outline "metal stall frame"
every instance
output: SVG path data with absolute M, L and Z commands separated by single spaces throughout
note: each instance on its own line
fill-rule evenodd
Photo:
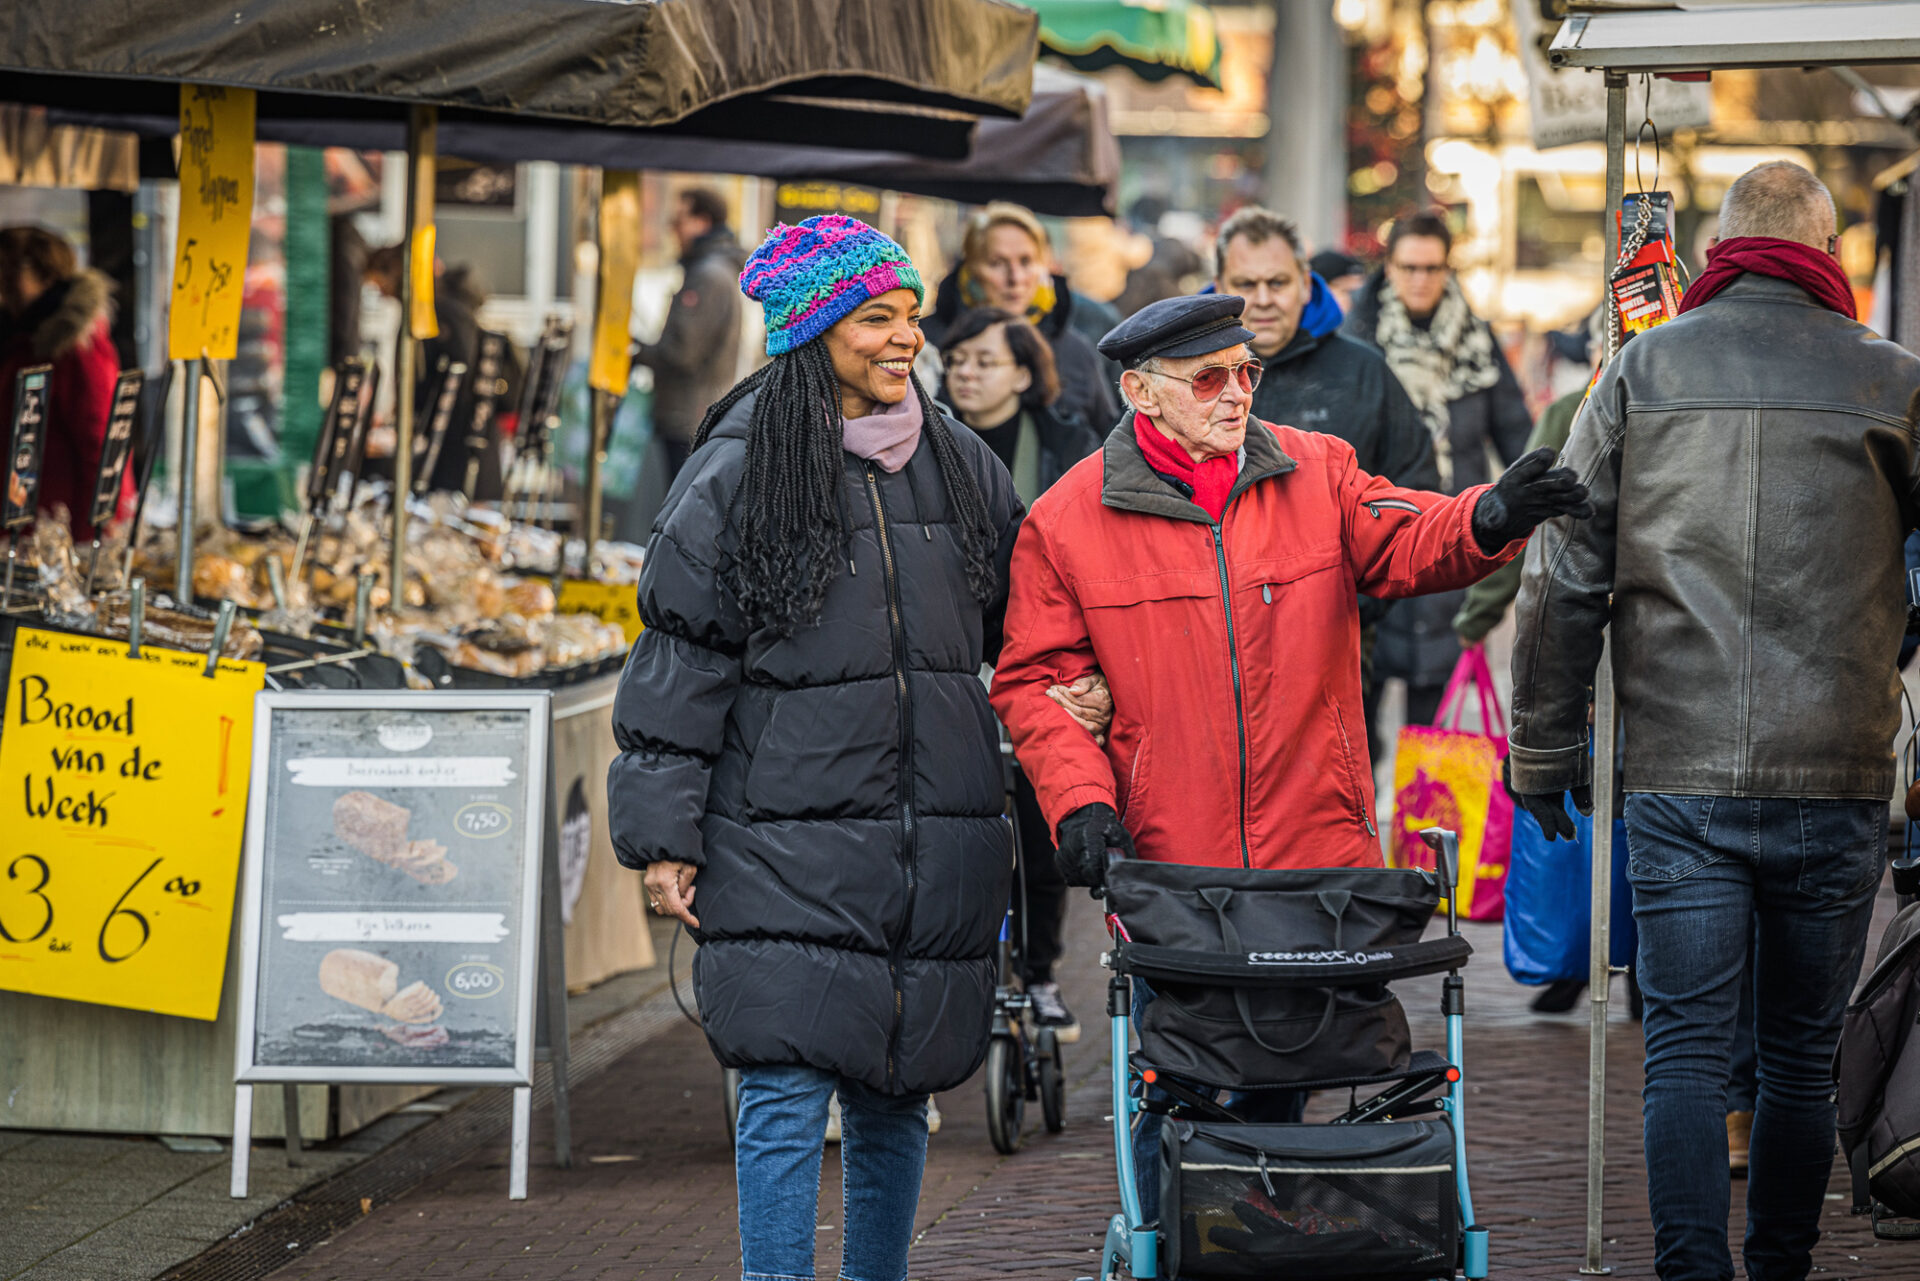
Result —
M 1605 196 L 1608 274 L 1618 251 L 1613 214 L 1621 205 L 1624 189 L 1628 76 L 1634 74 L 1695 75 L 1720 70 L 1772 68 L 1842 68 L 1852 65 L 1920 63 L 1920 3 L 1915 0 L 1846 0 L 1836 3 L 1771 4 L 1701 9 L 1608 10 L 1570 13 L 1547 51 L 1555 67 L 1595 69 L 1604 73 L 1607 93 Z M 1582 1275 L 1605 1275 L 1603 1205 L 1605 1089 L 1615 772 L 1616 712 L 1610 635 L 1595 674 L 1594 834 L 1591 884 L 1590 983 L 1590 1061 L 1586 1241 Z

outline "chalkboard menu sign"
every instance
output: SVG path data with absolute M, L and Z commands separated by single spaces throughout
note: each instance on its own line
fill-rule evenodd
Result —
M 125 472 L 131 455 L 134 423 L 144 382 L 144 374 L 137 370 L 121 372 L 116 381 L 90 512 L 90 523 L 97 528 L 111 520 L 118 508 Z
M 550 709 L 547 693 L 353 693 L 311 691 L 261 695 L 256 707 L 245 868 L 244 961 L 237 1080 L 531 1084 L 538 914 Z
M 0 529 L 10 532 L 25 528 L 32 523 L 36 508 L 45 433 L 45 423 L 51 366 L 42 365 L 21 369 L 16 377 L 9 450 L 5 470 L 5 491 L 0 496 Z

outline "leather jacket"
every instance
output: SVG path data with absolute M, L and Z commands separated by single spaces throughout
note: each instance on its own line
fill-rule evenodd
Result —
M 1701 307 L 1632 340 L 1606 370 L 1575 422 L 1563 459 L 1591 489 L 1594 518 L 1544 524 L 1528 545 L 1517 611 L 1510 769 L 1516 791 L 1550 793 L 1586 780 L 1589 695 L 1609 620 L 1624 736 L 1623 785 L 1626 791 L 1716 796 L 1880 799 L 1892 794 L 1900 683 L 1895 664 L 1905 622 L 1902 541 L 1916 523 L 1916 441 L 1909 408 L 1920 382 L 1920 358 L 1814 301 L 1791 282 L 1748 273 Z

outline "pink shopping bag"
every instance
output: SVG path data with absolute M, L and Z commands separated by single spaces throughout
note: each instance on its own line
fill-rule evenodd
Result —
M 1507 750 L 1507 724 L 1497 696 L 1483 645 L 1464 650 L 1444 695 L 1434 726 L 1406 726 L 1399 735 L 1394 775 L 1394 815 L 1387 861 L 1395 867 L 1432 867 L 1433 857 L 1417 833 L 1437 825 L 1458 832 L 1461 863 L 1458 911 L 1469 920 L 1499 920 L 1503 914 L 1514 810 L 1501 778 Z M 1460 728 L 1469 686 L 1478 690 L 1481 713 L 1481 731 Z

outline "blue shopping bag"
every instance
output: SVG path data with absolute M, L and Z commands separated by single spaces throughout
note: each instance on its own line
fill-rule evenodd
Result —
M 1594 819 L 1579 814 L 1568 801 L 1565 805 L 1577 828 L 1576 841 L 1548 841 L 1535 819 L 1521 811 L 1515 813 L 1507 884 L 1503 950 L 1508 971 L 1520 984 L 1539 985 L 1570 979 L 1586 979 L 1589 974 L 1590 885 Z M 1637 946 L 1637 931 L 1631 914 L 1632 896 L 1626 873 L 1626 833 L 1624 821 L 1614 821 L 1610 964 L 1631 965 Z

